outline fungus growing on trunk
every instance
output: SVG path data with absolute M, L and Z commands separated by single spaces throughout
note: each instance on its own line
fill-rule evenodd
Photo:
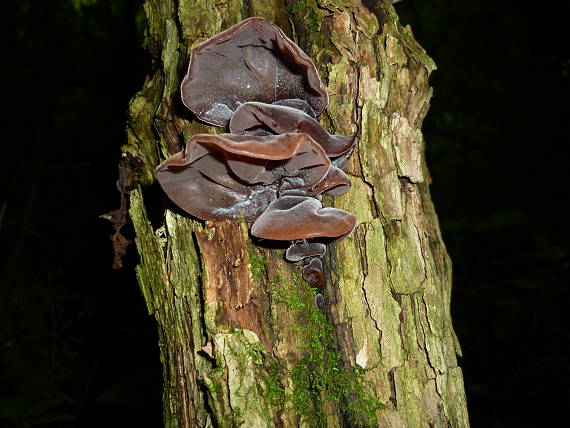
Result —
M 303 279 L 307 282 L 316 287 L 323 287 L 325 280 L 325 275 L 321 258 L 326 254 L 326 245 L 320 242 L 310 242 L 305 239 L 301 240 L 293 241 L 291 245 L 286 251 L 285 258 L 289 261 L 303 266 L 302 273 Z
M 315 287 L 323 287 L 325 280 L 325 275 L 321 258 L 312 258 L 308 263 L 304 265 L 302 273 L 303 279 L 307 282 Z
M 352 149 L 356 141 L 356 136 L 342 136 L 332 135 L 325 131 L 319 123 L 309 115 L 298 109 L 287 106 L 254 102 L 248 102 L 239 106 L 234 113 L 229 123 L 230 133 L 244 135 L 259 135 L 293 133 L 306 133 L 322 146 L 328 156 L 333 160 Z
M 267 208 L 252 225 L 251 230 L 252 235 L 260 238 L 276 240 L 296 240 L 321 237 L 339 237 L 351 231 L 356 223 L 356 217 L 352 214 L 340 209 L 327 207 L 325 209 L 317 199 L 306 196 L 283 196 L 271 202 Z
M 320 258 L 324 256 L 326 252 L 326 248 L 325 244 L 318 242 L 310 242 L 305 239 L 301 240 L 293 241 L 290 247 L 286 251 L 285 256 L 286 260 L 296 263 L 308 258 L 316 257 Z
M 196 134 L 188 141 L 184 150 L 167 159 L 158 166 L 156 172 L 160 185 L 173 202 L 190 214 L 203 220 L 221 220 L 241 217 L 252 224 L 251 235 L 259 238 L 292 242 L 285 255 L 286 260 L 303 266 L 303 278 L 313 286 L 323 287 L 325 278 L 322 260 L 326 249 L 325 243 L 340 241 L 354 229 L 357 220 L 354 215 L 340 209 L 323 207 L 321 194 L 340 195 L 350 189 L 350 180 L 343 170 L 356 144 L 356 137 L 331 135 L 322 128 L 317 119 L 328 103 L 328 95 L 310 58 L 276 26 L 261 18 L 248 18 L 200 44 L 193 50 L 187 72 L 181 86 L 182 101 L 201 121 L 230 129 L 228 134 Z
M 309 193 L 313 195 L 317 195 L 324 193 L 333 196 L 344 194 L 351 186 L 351 182 L 347 175 L 340 169 L 333 165 L 331 165 L 325 177 L 311 189 Z
M 313 62 L 295 43 L 286 36 L 280 28 L 259 17 L 254 17 L 245 20 L 214 36 L 197 46 L 192 53 L 187 73 L 181 85 L 182 101 L 201 120 L 214 125 L 226 127 L 233 113 L 241 103 L 251 101 L 260 101 L 269 104 L 279 100 L 298 99 L 307 102 L 318 116 L 328 105 L 328 95 Z
M 204 220 L 220 220 L 242 216 L 248 221 L 254 221 L 276 197 L 281 183 L 288 189 L 295 189 L 303 194 L 309 194 L 311 189 L 320 189 L 331 168 L 330 161 L 320 146 L 306 134 L 291 134 L 260 136 L 244 136 L 228 134 L 197 134 L 188 141 L 185 149 L 160 164 L 157 169 L 157 178 L 165 193 L 179 206 L 190 214 Z

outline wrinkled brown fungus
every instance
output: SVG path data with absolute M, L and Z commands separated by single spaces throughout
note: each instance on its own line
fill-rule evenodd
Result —
M 307 102 L 318 116 L 328 105 L 328 95 L 313 62 L 295 43 L 286 36 L 280 28 L 262 18 L 254 17 L 245 20 L 214 36 L 194 48 L 190 60 L 187 73 L 182 82 L 181 89 L 183 103 L 201 120 L 214 125 L 226 127 L 233 113 L 241 103 L 251 101 L 260 101 L 269 104 L 278 100 L 297 99 Z
M 331 158 L 337 157 L 352 149 L 356 141 L 356 136 L 342 136 L 332 135 L 325 131 L 319 123 L 309 115 L 298 109 L 286 106 L 256 102 L 247 102 L 238 107 L 230 120 L 229 127 L 231 133 L 243 135 L 267 135 L 268 131 L 273 134 L 296 133 L 306 133 L 322 146 L 326 153 Z
M 294 241 L 291 245 L 286 251 L 285 256 L 286 260 L 296 263 L 308 258 L 315 257 L 321 257 L 325 256 L 326 248 L 325 244 L 318 242 L 310 242 L 305 239 L 302 240 Z
M 241 136 L 229 134 L 197 134 L 189 140 L 184 150 L 166 160 L 157 167 L 157 178 L 165 193 L 179 206 L 187 212 L 203 220 L 220 220 L 242 216 L 248 221 L 255 220 L 277 196 L 278 186 L 282 182 L 302 190 L 316 188 L 327 175 L 331 166 L 329 160 L 321 147 L 305 134 L 290 134 L 261 136 Z
M 331 165 L 325 177 L 311 189 L 309 193 L 313 195 L 317 195 L 323 193 L 334 196 L 344 194 L 351 186 L 351 182 L 347 175 L 340 169 L 332 165 Z
M 245 20 L 203 42 L 194 49 L 181 88 L 182 102 L 202 121 L 229 129 L 229 134 L 199 134 L 192 137 L 183 150 L 161 163 L 156 170 L 158 181 L 165 192 L 177 205 L 190 214 L 204 220 L 221 220 L 242 217 L 252 224 L 251 234 L 259 238 L 292 242 L 285 255 L 286 260 L 303 266 L 303 278 L 313 286 L 322 287 L 326 279 L 322 259 L 328 244 L 342 239 L 354 229 L 357 220 L 354 215 L 336 208 L 323 208 L 321 194 L 341 195 L 351 187 L 350 179 L 343 171 L 356 144 L 356 137 L 331 135 L 322 128 L 317 119 L 328 105 L 328 95 L 310 58 L 276 26 L 261 18 L 255 17 Z
M 252 235 L 260 238 L 276 240 L 295 240 L 322 237 L 338 237 L 351 231 L 356 223 L 356 217 L 352 214 L 340 209 L 327 207 L 323 208 L 322 204 L 314 198 L 303 196 L 283 196 L 271 202 L 267 208 L 252 225 L 251 230 Z
M 315 287 L 323 287 L 325 282 L 325 275 L 321 258 L 312 258 L 303 268 L 302 275 L 304 280 L 310 284 Z

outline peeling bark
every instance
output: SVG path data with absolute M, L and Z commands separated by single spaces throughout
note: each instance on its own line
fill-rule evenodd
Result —
M 166 427 L 246 426 L 251 427 L 296 426 L 469 427 L 462 375 L 456 357 L 460 352 L 450 317 L 451 268 L 430 197 L 421 126 L 431 94 L 427 76 L 436 66 L 415 41 L 409 28 L 402 27 L 389 1 L 375 2 L 371 11 L 356 0 L 198 0 L 194 1 L 146 0 L 147 27 L 146 47 L 153 57 L 155 70 L 129 104 L 128 143 L 122 150 L 143 160 L 139 186 L 130 192 L 130 208 L 140 260 L 136 273 L 148 308 L 157 320 L 164 377 L 164 415 Z M 299 281 L 295 268 L 283 260 L 283 250 L 256 246 L 247 235 L 247 225 L 239 222 L 198 222 L 172 208 L 165 210 L 162 225 L 151 224 L 146 211 L 153 199 L 145 197 L 144 188 L 154 182 L 154 169 L 163 158 L 177 152 L 187 138 L 198 132 L 215 133 L 217 129 L 195 121 L 180 103 L 179 87 L 192 47 L 209 37 L 249 16 L 261 16 L 276 23 L 312 57 L 329 91 L 330 105 L 320 121 L 330 133 L 359 136 L 358 146 L 347 168 L 354 187 L 347 194 L 329 199 L 326 204 L 356 213 L 360 223 L 347 239 L 331 247 L 325 258 L 328 281 L 324 290 L 324 313 L 315 308 L 314 293 Z

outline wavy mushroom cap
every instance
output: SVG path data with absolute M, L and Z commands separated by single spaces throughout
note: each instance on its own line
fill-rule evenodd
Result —
M 292 243 L 290 247 L 286 250 L 285 257 L 287 261 L 294 262 L 299 262 L 307 258 L 312 257 L 316 257 L 320 258 L 324 256 L 326 252 L 326 248 L 325 244 L 318 242 L 309 242 L 306 240 L 300 240 Z
M 338 208 L 323 208 L 322 204 L 314 198 L 305 196 L 283 196 L 271 202 L 267 208 L 252 225 L 251 230 L 252 235 L 261 238 L 276 240 L 296 240 L 320 237 L 336 237 L 350 233 L 356 224 L 356 217 L 352 214 Z
M 334 158 L 347 152 L 353 148 L 356 142 L 356 136 L 341 136 L 329 134 L 313 117 L 299 109 L 287 105 L 269 104 L 258 102 L 247 102 L 238 107 L 230 120 L 229 127 L 231 133 L 241 135 L 256 135 L 256 132 L 277 134 L 290 133 L 305 133 L 312 137 L 325 151 L 330 158 Z
M 344 194 L 351 188 L 351 182 L 348 176 L 340 169 L 333 165 L 331 165 L 326 176 L 309 191 L 309 194 L 316 195 L 323 193 L 333 196 Z
M 201 120 L 214 125 L 226 127 L 233 113 L 240 104 L 250 101 L 259 101 L 270 104 L 278 100 L 291 99 L 302 100 L 309 104 L 318 116 L 328 105 L 328 96 L 313 62 L 296 44 L 285 35 L 281 29 L 262 18 L 254 17 L 245 20 L 214 36 L 197 46 L 192 52 L 187 73 L 182 82 L 181 91 L 183 103 Z
M 295 177 L 294 181 L 299 188 L 313 188 L 325 178 L 330 168 L 330 162 L 323 149 L 306 134 L 289 134 L 262 136 L 240 136 L 229 134 L 197 134 L 188 141 L 185 150 L 176 154 L 159 165 L 156 170 L 158 181 L 165 192 L 173 202 L 190 214 L 204 220 L 220 220 L 242 216 L 248 221 L 254 221 L 276 197 L 278 185 L 289 177 Z
M 247 102 L 238 107 L 230 120 L 229 127 L 231 133 L 236 134 L 256 135 L 256 132 L 261 132 L 264 136 L 268 131 L 273 134 L 296 133 L 305 133 L 313 138 L 325 151 L 330 158 L 335 158 L 350 150 L 355 146 L 356 136 L 339 136 L 330 134 L 312 117 L 300 110 L 287 106 L 254 102 Z
M 223 157 L 214 152 L 208 154 L 193 162 L 188 164 L 182 151 L 168 159 L 159 166 L 156 173 L 160 185 L 169 198 L 178 206 L 188 213 L 202 220 L 221 220 L 243 216 L 247 221 L 252 221 L 260 215 L 272 200 L 276 199 L 276 188 L 263 185 L 249 186 L 240 182 L 232 172 Z

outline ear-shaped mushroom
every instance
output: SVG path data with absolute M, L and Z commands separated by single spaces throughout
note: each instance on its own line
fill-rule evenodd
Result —
M 337 208 L 323 208 L 321 203 L 314 198 L 303 196 L 283 196 L 271 202 L 267 208 L 252 225 L 251 230 L 252 235 L 261 238 L 276 240 L 295 240 L 319 237 L 336 237 L 346 234 L 352 230 L 356 223 L 356 217 L 352 214 Z
M 204 220 L 220 220 L 242 216 L 248 221 L 253 221 L 262 213 L 276 196 L 279 184 L 290 177 L 295 179 L 299 188 L 309 189 L 318 185 L 329 172 L 330 162 L 323 149 L 306 134 L 294 134 L 272 135 L 262 137 L 225 134 L 197 134 L 188 141 L 185 150 L 164 161 L 157 169 L 157 178 L 164 191 L 176 204 L 189 213 Z
M 311 189 L 310 188 L 309 194 L 314 195 L 324 193 L 333 196 L 335 196 L 343 194 L 351 188 L 351 182 L 347 175 L 340 169 L 333 165 L 331 165 L 324 179 Z
M 270 186 L 260 185 L 249 186 L 239 181 L 231 171 L 223 156 L 214 150 L 191 162 L 188 155 L 183 151 L 171 157 L 158 166 L 156 173 L 160 185 L 171 200 L 182 209 L 195 217 L 205 220 L 220 220 L 242 216 L 247 220 L 251 221 L 259 216 L 267 206 L 276 196 L 276 189 Z
M 304 280 L 310 284 L 315 287 L 322 287 L 325 282 L 325 275 L 321 258 L 312 258 L 310 262 L 303 267 L 302 275 Z
M 231 118 L 229 125 L 230 132 L 234 134 L 256 135 L 256 132 L 262 132 L 264 136 L 268 131 L 274 134 L 293 133 L 305 133 L 312 137 L 317 143 L 321 145 L 330 158 L 336 158 L 349 151 L 353 148 L 356 142 L 356 136 L 342 136 L 332 135 L 325 131 L 318 122 L 309 115 L 298 109 L 282 105 L 268 104 L 257 102 L 247 102 L 238 107 Z
M 296 263 L 301 261 L 307 258 L 314 257 L 323 257 L 326 251 L 326 247 L 323 243 L 317 242 L 309 242 L 305 239 L 297 241 L 294 241 L 288 249 L 286 250 L 285 257 L 288 261 Z
M 285 99 L 299 99 L 308 103 L 318 116 L 328 105 L 328 96 L 311 59 L 291 40 L 286 36 L 280 28 L 259 17 L 253 17 L 243 21 L 205 41 L 193 50 L 188 69 L 181 86 L 182 101 L 201 120 L 214 125 L 226 127 L 233 113 L 240 104 L 249 101 L 259 101 L 267 103 Z
M 342 170 L 343 170 L 347 167 L 348 161 L 354 150 L 353 146 L 351 149 L 339 156 L 333 159 L 331 159 L 331 163 L 338 168 Z

